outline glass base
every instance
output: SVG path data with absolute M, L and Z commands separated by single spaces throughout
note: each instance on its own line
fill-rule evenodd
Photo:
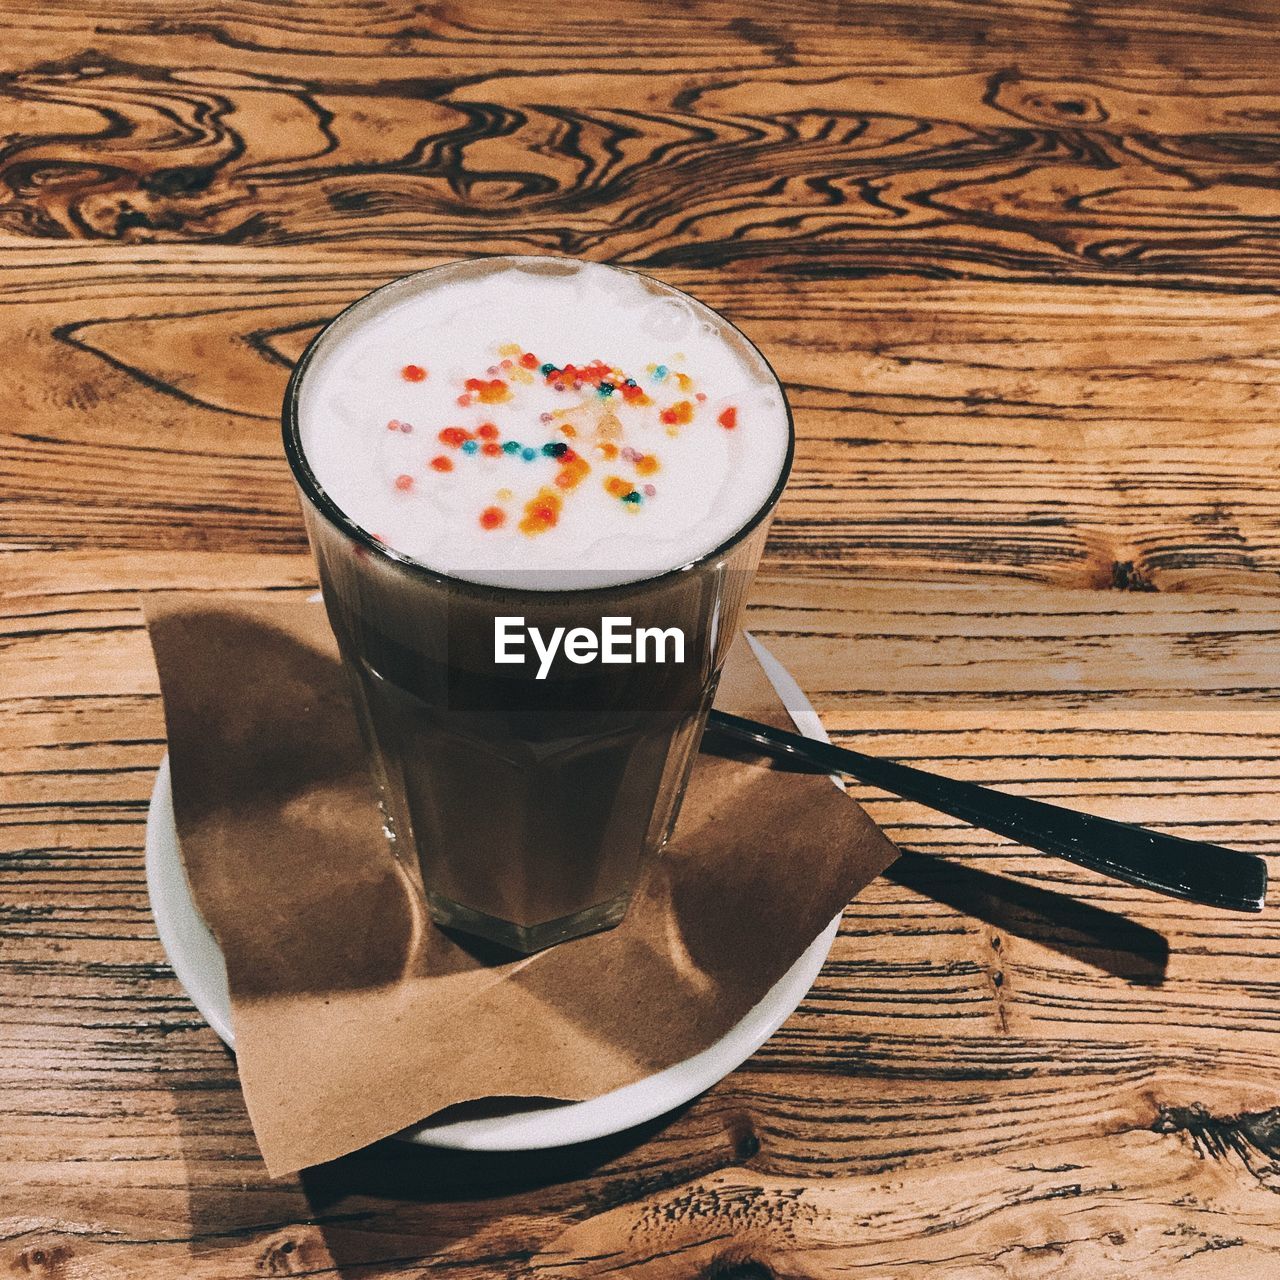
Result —
M 430 917 L 440 926 L 473 935 L 522 954 L 530 954 L 570 939 L 615 927 L 624 917 L 632 896 L 629 891 L 611 900 L 556 919 L 531 925 L 524 925 L 496 918 L 457 903 L 435 892 L 428 891 L 426 897 Z

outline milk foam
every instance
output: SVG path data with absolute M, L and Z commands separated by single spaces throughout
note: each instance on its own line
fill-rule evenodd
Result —
M 314 348 L 297 400 L 302 449 L 317 482 L 350 519 L 391 547 L 431 569 L 475 582 L 557 590 L 621 584 L 679 567 L 714 549 L 751 521 L 772 493 L 788 458 L 791 427 L 781 390 L 762 358 L 732 327 L 701 304 L 641 276 L 599 265 L 529 257 L 460 264 L 409 278 L 364 300 L 337 321 Z M 635 383 L 606 389 L 598 371 L 577 389 L 557 371 L 595 361 Z M 468 378 L 505 386 L 504 399 L 466 389 Z

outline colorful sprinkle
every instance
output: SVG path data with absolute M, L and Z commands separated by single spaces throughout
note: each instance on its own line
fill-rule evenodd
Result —
M 569 490 L 577 487 L 590 472 L 591 468 L 587 462 L 577 454 L 570 452 L 560 459 L 561 467 L 555 478 L 555 485 L 562 489 Z
M 542 362 L 515 342 L 497 347 L 497 360 L 486 369 L 486 376 L 467 378 L 456 402 L 463 407 L 507 402 L 539 374 L 547 387 L 561 393 L 580 392 L 557 410 L 537 413 L 538 423 L 563 437 L 532 446 L 503 437 L 499 424 L 486 420 L 470 429 L 450 425 L 439 431 L 437 439 L 449 449 L 483 457 L 518 456 L 529 462 L 543 457 L 556 462 L 554 479 L 525 504 L 519 527 L 525 534 L 536 534 L 557 525 L 563 509 L 564 495 L 578 486 L 592 471 L 592 465 L 566 442 L 584 436 L 583 450 L 610 463 L 619 458 L 634 470 L 635 482 L 612 474 L 602 480 L 606 492 L 634 512 L 658 493 L 655 485 L 642 481 L 662 469 L 658 452 L 644 452 L 628 442 L 622 421 L 633 408 L 654 404 L 644 387 L 624 370 L 596 358 L 584 364 Z M 653 412 L 671 437 L 695 420 L 696 408 L 708 399 L 688 374 L 662 364 L 649 364 L 644 371 L 651 382 L 671 381 L 686 397 Z M 477 514 L 484 529 L 500 528 L 508 521 L 508 508 L 491 504 Z M 446 452 L 428 460 L 427 467 L 447 474 L 456 464 Z M 737 426 L 736 407 L 722 408 L 716 421 L 728 430 Z M 410 382 L 425 379 L 427 370 L 413 364 L 401 371 Z M 396 488 L 406 492 L 413 487 L 413 477 L 404 474 L 394 480 Z M 412 425 L 393 418 L 387 425 L 390 431 L 413 432 Z M 505 487 L 496 492 L 497 503 L 514 502 L 513 491 Z M 643 429 L 651 429 L 652 419 L 644 419 Z M 672 359 L 678 366 L 685 358 L 676 354 Z
M 543 487 L 538 494 L 525 505 L 525 514 L 518 527 L 526 534 L 537 534 L 554 526 L 558 521 L 563 502 L 562 498 L 552 489 Z
M 419 383 L 423 381 L 427 378 L 427 370 L 419 365 L 413 364 L 406 364 L 401 371 L 401 377 L 406 381 L 413 383 Z
M 508 385 L 504 380 L 495 377 L 489 380 L 473 378 L 467 379 L 464 385 L 468 392 L 476 393 L 481 403 L 487 404 L 504 402 L 511 399 L 511 393 Z

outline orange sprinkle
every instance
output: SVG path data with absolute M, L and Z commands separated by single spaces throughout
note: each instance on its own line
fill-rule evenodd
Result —
M 408 364 L 401 369 L 401 375 L 404 380 L 415 383 L 421 382 L 427 378 L 427 370 L 422 367 L 415 364 Z
M 631 492 L 633 487 L 631 483 L 617 476 L 609 476 L 603 484 L 607 492 L 612 496 L 620 498 Z
M 683 425 L 689 423 L 693 416 L 693 405 L 687 400 L 681 400 L 661 412 L 660 419 L 666 425 Z
M 693 384 L 692 379 L 680 372 L 676 372 L 674 375 L 681 391 L 687 392 L 692 388 Z
M 487 422 L 480 425 L 476 430 L 475 434 L 483 440 L 496 440 L 499 435 L 499 430 L 496 425 L 490 422 Z
M 575 438 L 577 434 L 576 428 L 571 424 L 566 422 L 560 426 L 561 433 L 567 437 L 571 438 Z
M 651 475 L 658 471 L 660 465 L 657 458 L 652 455 L 643 455 L 636 461 L 635 466 L 636 470 L 639 475 L 646 476 Z
M 482 528 L 489 530 L 496 529 L 505 523 L 506 513 L 500 508 L 493 505 L 484 509 L 481 513 L 479 519 Z
M 453 447 L 457 447 L 467 440 L 472 438 L 470 433 L 460 427 L 452 426 L 441 430 L 438 435 L 439 442 Z
M 577 455 L 570 453 L 561 458 L 561 467 L 555 478 L 555 483 L 559 488 L 567 490 L 575 488 L 590 473 L 591 467 L 584 459 Z
M 457 397 L 457 401 L 458 405 L 465 408 L 470 406 L 472 402 L 470 395 L 462 394 Z
M 610 441 L 601 441 L 595 446 L 605 460 L 612 460 L 617 457 L 619 450 L 616 444 Z
M 410 490 L 413 486 L 413 477 L 407 474 L 399 474 L 396 478 L 394 483 L 397 490 L 404 491 Z
M 730 430 L 734 429 L 737 424 L 736 407 L 730 405 L 720 413 L 717 420 L 720 425 L 724 428 Z
M 450 472 L 453 468 L 453 463 L 451 459 L 444 455 L 440 455 L 431 459 L 428 465 L 433 469 L 440 472 Z
M 554 526 L 558 521 L 562 503 L 561 497 L 552 489 L 544 487 L 538 494 L 525 505 L 525 514 L 519 525 L 520 530 L 529 535 L 540 533 Z
M 487 404 L 504 402 L 511 399 L 511 392 L 507 384 L 504 380 L 496 378 L 489 380 L 472 378 L 465 381 L 466 391 L 475 393 L 481 402 Z
M 482 444 L 480 451 L 487 456 L 497 456 L 503 454 L 502 445 L 492 439 Z

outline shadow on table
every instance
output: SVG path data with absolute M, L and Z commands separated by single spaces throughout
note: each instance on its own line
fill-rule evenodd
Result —
M 1120 914 L 1047 889 L 939 857 L 903 849 L 899 860 L 884 873 L 887 879 L 980 920 L 1011 935 L 1022 937 L 1136 985 L 1158 986 L 1165 980 L 1170 948 L 1165 936 Z
M 390 1139 L 297 1175 L 310 1210 L 308 1216 L 321 1233 L 332 1262 L 332 1273 L 344 1280 L 368 1276 L 370 1267 L 397 1261 L 426 1262 L 457 1245 L 475 1238 L 477 1250 L 498 1275 L 514 1270 L 543 1243 L 520 1233 L 520 1228 L 486 1239 L 486 1227 L 523 1212 L 555 1219 L 558 1210 L 571 1211 L 591 1198 L 590 1190 L 580 1185 L 606 1166 L 644 1145 L 688 1108 L 684 1107 L 625 1132 L 578 1145 L 539 1151 L 488 1153 L 431 1149 Z

